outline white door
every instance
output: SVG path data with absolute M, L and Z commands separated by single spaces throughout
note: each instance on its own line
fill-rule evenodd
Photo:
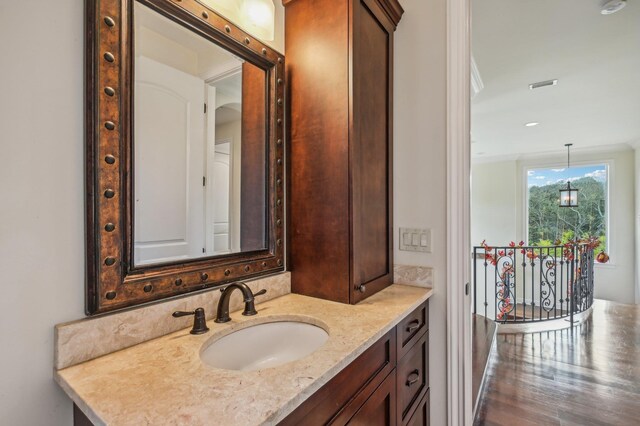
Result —
M 203 80 L 145 57 L 138 57 L 135 62 L 135 125 L 134 134 L 135 157 L 134 178 L 135 212 L 134 261 L 136 265 L 191 258 L 202 256 L 205 245 L 204 218 L 204 101 Z
M 230 189 L 231 179 L 231 141 L 226 141 L 222 143 L 215 143 L 214 176 L 213 183 L 215 187 L 214 200 L 214 246 L 216 254 L 228 253 L 231 252 L 230 237 L 230 197 L 231 193 Z

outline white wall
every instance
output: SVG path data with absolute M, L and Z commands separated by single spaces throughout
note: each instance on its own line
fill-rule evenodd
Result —
M 640 141 L 635 143 L 635 181 L 636 185 L 635 189 L 636 203 L 635 215 L 636 233 L 636 265 L 640 265 Z M 636 267 L 636 276 L 635 289 L 636 303 L 640 305 L 640 268 Z
M 447 408 L 446 393 L 446 182 L 446 0 L 403 0 L 405 13 L 395 34 L 394 105 L 394 229 L 395 264 L 427 266 L 434 268 L 434 295 L 430 300 L 430 356 L 431 424 L 435 426 L 445 425 Z M 398 250 L 398 227 L 431 228 L 433 248 L 432 253 L 417 253 Z
M 622 303 L 636 303 L 635 210 L 636 206 L 635 195 L 635 155 L 631 149 L 582 151 L 576 150 L 572 151 L 572 164 L 606 162 L 610 162 L 611 166 L 609 177 L 609 244 L 608 251 L 611 257 L 610 264 L 596 264 L 595 273 L 595 297 Z M 507 162 L 477 163 L 472 166 L 472 237 L 472 245 L 478 245 L 485 237 L 490 244 L 498 245 L 507 244 L 511 241 L 526 240 L 525 204 L 526 172 L 528 168 L 565 166 L 564 157 L 560 155 L 530 157 Z M 512 227 L 511 216 L 508 220 L 497 209 L 493 223 L 489 216 L 485 217 L 475 213 L 485 209 L 488 202 L 481 197 L 491 197 L 495 189 L 505 190 L 504 208 L 513 204 L 514 211 L 515 227 Z M 511 183 L 504 187 L 497 180 L 485 179 L 492 169 L 498 172 L 505 172 L 504 179 L 515 182 L 515 196 Z M 506 228 L 502 229 L 503 219 Z M 513 236 L 507 234 L 514 231 Z
M 40 1 L 0 2 L 0 55 L 2 62 L 0 69 L 0 104 L 1 154 L 4 161 L 0 171 L 0 267 L 3 281 L 0 308 L 3 318 L 0 322 L 0 403 L 1 423 L 8 425 L 69 425 L 72 421 L 71 402 L 52 380 L 53 325 L 84 316 L 84 159 L 83 106 L 84 4 L 83 0 L 61 0 L 56 2 Z M 277 32 L 273 47 L 282 52 L 284 47 L 282 6 L 276 1 Z
M 471 197 L 471 245 L 478 246 L 484 239 L 490 245 L 503 245 L 515 239 L 517 234 L 516 225 L 517 208 L 516 203 L 516 193 L 518 185 L 516 161 L 502 161 L 502 162 L 474 164 L 472 168 Z
M 0 299 L 0 311 L 4 314 L 0 325 L 0 339 L 3 343 L 0 353 L 0 410 L 3 425 L 71 425 L 71 403 L 52 379 L 53 343 L 53 326 L 57 323 L 82 317 L 84 313 L 84 238 L 83 141 L 83 1 L 53 2 L 2 2 L 0 6 L 0 36 L 6 42 L 0 43 L 2 94 L 0 98 L 0 126 L 3 130 L 1 141 L 3 165 L 0 169 L 0 268 L 3 274 L 3 293 Z

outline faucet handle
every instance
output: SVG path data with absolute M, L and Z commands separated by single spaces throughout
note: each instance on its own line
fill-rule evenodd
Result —
M 258 314 L 255 308 L 255 297 L 261 295 L 265 294 L 267 291 L 266 289 L 263 289 L 254 294 L 250 291 L 251 293 L 248 298 L 244 300 L 245 304 L 245 309 L 242 314 L 242 315 L 246 316 L 250 316 Z
M 265 294 L 267 291 L 268 290 L 264 289 L 259 291 L 258 292 L 253 294 L 254 297 L 257 296 Z M 225 291 L 226 287 L 223 287 L 218 290 L 222 293 Z
M 176 318 L 185 316 L 194 315 L 194 323 L 192 329 L 189 333 L 196 335 L 205 333 L 209 331 L 209 329 L 206 324 L 205 312 L 203 308 L 198 308 L 193 311 L 176 311 L 171 315 Z
M 195 315 L 195 311 L 176 311 L 171 315 L 176 318 L 179 317 L 187 316 L 191 315 Z

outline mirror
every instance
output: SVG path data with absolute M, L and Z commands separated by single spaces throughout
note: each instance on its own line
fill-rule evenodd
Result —
M 265 93 L 267 81 L 265 71 L 139 3 L 135 3 L 134 8 L 134 147 L 134 219 L 134 265 L 138 266 L 265 249 L 266 225 L 266 138 L 264 126 L 258 125 L 265 121 Z M 247 118 L 243 107 L 243 99 L 262 108 L 249 108 L 255 115 Z M 242 122 L 257 128 L 243 135 Z M 243 200 L 241 194 L 252 192 L 255 199 Z
M 86 3 L 86 118 L 87 264 L 86 311 L 91 315 L 284 270 L 284 109 L 284 57 L 197 0 L 103 0 Z

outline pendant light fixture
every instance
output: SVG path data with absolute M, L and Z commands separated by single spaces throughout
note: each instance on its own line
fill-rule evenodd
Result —
M 567 187 L 563 189 L 560 189 L 560 207 L 578 207 L 578 189 L 571 187 L 570 179 L 567 182 Z M 567 147 L 567 171 L 570 167 L 570 148 L 573 144 L 569 143 L 564 145 Z

